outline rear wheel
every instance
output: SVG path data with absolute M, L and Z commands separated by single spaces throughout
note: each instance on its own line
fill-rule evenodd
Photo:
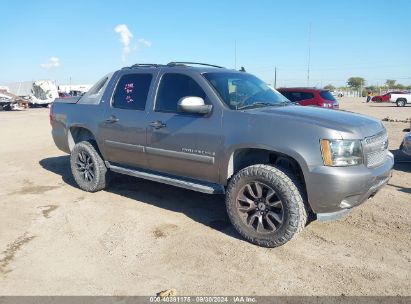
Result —
M 87 141 L 83 141 L 76 144 L 71 151 L 70 163 L 73 176 L 76 182 L 81 189 L 90 192 L 95 192 L 104 189 L 106 186 L 108 178 L 108 172 L 103 160 L 98 152 L 95 143 Z
M 276 247 L 284 244 L 290 240 L 298 233 L 303 230 L 307 221 L 307 214 L 303 200 L 303 195 L 299 189 L 298 182 L 292 177 L 288 175 L 279 168 L 267 165 L 255 165 L 246 168 L 237 173 L 231 180 L 227 189 L 226 202 L 227 211 L 231 221 L 236 229 L 245 239 L 254 244 L 266 247 Z
M 406 104 L 406 100 L 404 99 L 399 99 L 396 101 L 396 105 L 399 107 L 404 107 Z

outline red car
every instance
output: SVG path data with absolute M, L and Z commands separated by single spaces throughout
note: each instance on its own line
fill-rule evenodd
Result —
M 288 99 L 293 102 L 297 103 L 303 106 L 313 106 L 322 107 L 326 108 L 339 109 L 339 104 L 330 91 L 321 89 L 309 88 L 279 88 L 278 91 Z
M 371 101 L 376 102 L 390 102 L 390 98 L 391 98 L 390 94 L 401 94 L 405 92 L 399 91 L 393 91 L 380 96 L 376 96 L 372 97 Z

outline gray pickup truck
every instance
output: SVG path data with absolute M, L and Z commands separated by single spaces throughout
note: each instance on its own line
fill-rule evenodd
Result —
M 387 133 L 380 120 L 348 112 L 295 105 L 255 76 L 242 71 L 231 70 L 212 65 L 174 62 L 166 65 L 148 64 L 137 64 L 106 75 L 81 98 L 56 100 L 50 110 L 53 139 L 58 148 L 70 154 L 71 171 L 77 184 L 83 190 L 93 192 L 104 189 L 108 183 L 110 172 L 115 172 L 211 194 L 225 194 L 228 215 L 236 230 L 249 242 L 266 247 L 275 247 L 285 243 L 304 228 L 310 218 L 322 220 L 337 218 L 371 197 L 389 180 L 394 161 L 388 149 Z

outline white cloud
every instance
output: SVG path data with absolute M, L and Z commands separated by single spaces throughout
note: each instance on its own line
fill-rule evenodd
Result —
M 133 38 L 133 34 L 131 32 L 125 24 L 118 24 L 114 29 L 114 31 L 120 35 L 120 41 L 123 46 L 123 50 L 122 57 L 123 61 L 126 61 L 126 58 L 128 54 L 129 54 L 131 50 L 130 45 L 131 39 Z
M 151 47 L 152 43 L 152 42 L 147 40 L 143 38 L 140 38 L 138 41 L 139 43 L 145 45 L 147 47 Z
M 60 66 L 60 62 L 59 58 L 55 57 L 51 57 L 47 63 L 40 64 L 41 67 L 45 69 L 51 69 L 56 68 Z

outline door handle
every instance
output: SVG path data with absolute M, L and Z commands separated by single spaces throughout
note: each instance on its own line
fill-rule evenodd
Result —
M 154 121 L 149 124 L 149 125 L 154 128 L 157 129 L 163 128 L 166 127 L 166 124 L 161 121 Z
M 114 123 L 119 121 L 119 119 L 115 116 L 113 115 L 111 116 L 105 120 L 105 123 Z

